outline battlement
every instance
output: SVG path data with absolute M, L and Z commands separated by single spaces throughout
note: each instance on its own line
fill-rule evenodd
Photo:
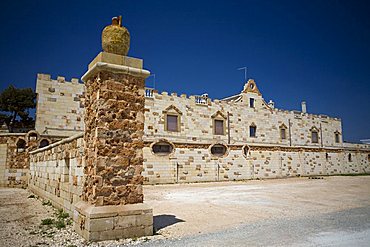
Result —
M 69 81 L 66 80 L 65 77 L 61 76 L 57 76 L 57 78 L 56 79 L 52 79 L 50 74 L 37 73 L 37 80 L 47 81 L 51 82 L 66 83 L 78 84 L 82 84 L 84 83 L 77 78 L 71 78 L 71 80 Z
M 43 74 L 39 73 L 37 76 L 36 91 L 38 96 L 35 127 L 38 132 L 51 135 L 56 135 L 69 136 L 77 133 L 83 131 L 84 98 L 85 85 L 76 78 L 72 78 L 71 81 L 67 81 L 65 77 L 58 75 L 56 79 L 52 79 L 50 74 Z

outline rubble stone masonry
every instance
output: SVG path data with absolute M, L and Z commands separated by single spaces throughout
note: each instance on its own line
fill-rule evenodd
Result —
M 85 170 L 86 174 L 86 181 L 84 185 L 84 200 L 97 206 L 107 205 L 130 204 L 143 202 L 143 195 L 142 190 L 143 178 L 141 174 L 143 161 L 142 154 L 143 143 L 142 139 L 144 126 L 144 79 L 127 74 L 119 74 L 106 71 L 102 71 L 86 82 L 86 104 L 85 124 L 86 164 Z

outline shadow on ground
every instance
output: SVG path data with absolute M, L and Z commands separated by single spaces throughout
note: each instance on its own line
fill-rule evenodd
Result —
M 180 222 L 185 222 L 184 220 L 180 219 L 179 219 L 174 215 L 169 215 L 163 214 L 165 215 L 157 215 L 153 217 L 153 221 L 154 229 L 157 231 L 162 229 L 168 226 L 173 225 Z

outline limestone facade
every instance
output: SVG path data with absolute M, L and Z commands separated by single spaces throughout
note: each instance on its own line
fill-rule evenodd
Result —
M 46 74 L 38 74 L 37 77 L 36 90 L 37 96 L 36 119 L 35 130 L 42 134 L 67 137 L 82 132 L 84 127 L 83 121 L 84 103 L 84 84 L 80 83 L 78 78 L 72 78 L 71 82 L 66 81 L 64 77 L 58 76 L 56 80 L 52 79 L 50 75 Z

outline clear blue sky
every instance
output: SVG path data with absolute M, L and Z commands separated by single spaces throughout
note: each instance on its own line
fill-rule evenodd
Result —
M 145 68 L 156 74 L 157 88 L 161 91 L 195 94 L 208 93 L 211 98 L 221 98 L 238 93 L 242 89 L 244 76 L 237 68 L 245 66 L 249 67 L 249 77 L 255 79 L 266 101 L 274 99 L 276 107 L 286 109 L 300 109 L 300 101 L 307 100 L 308 112 L 340 117 L 343 124 L 343 135 L 345 140 L 352 141 L 370 137 L 370 1 L 335 1 L 331 0 L 289 1 L 245 1 L 192 1 L 58 1 L 2 1 L 0 19 L 1 34 L 0 45 L 1 56 L 0 73 L 1 90 L 11 83 L 19 87 L 35 87 L 36 73 L 50 73 L 54 79 L 60 74 L 68 79 L 81 76 L 86 71 L 87 65 L 101 50 L 101 30 L 110 23 L 113 16 L 123 15 L 123 23 L 131 32 L 131 43 L 130 56 L 143 58 Z M 151 87 L 152 78 L 146 82 Z

